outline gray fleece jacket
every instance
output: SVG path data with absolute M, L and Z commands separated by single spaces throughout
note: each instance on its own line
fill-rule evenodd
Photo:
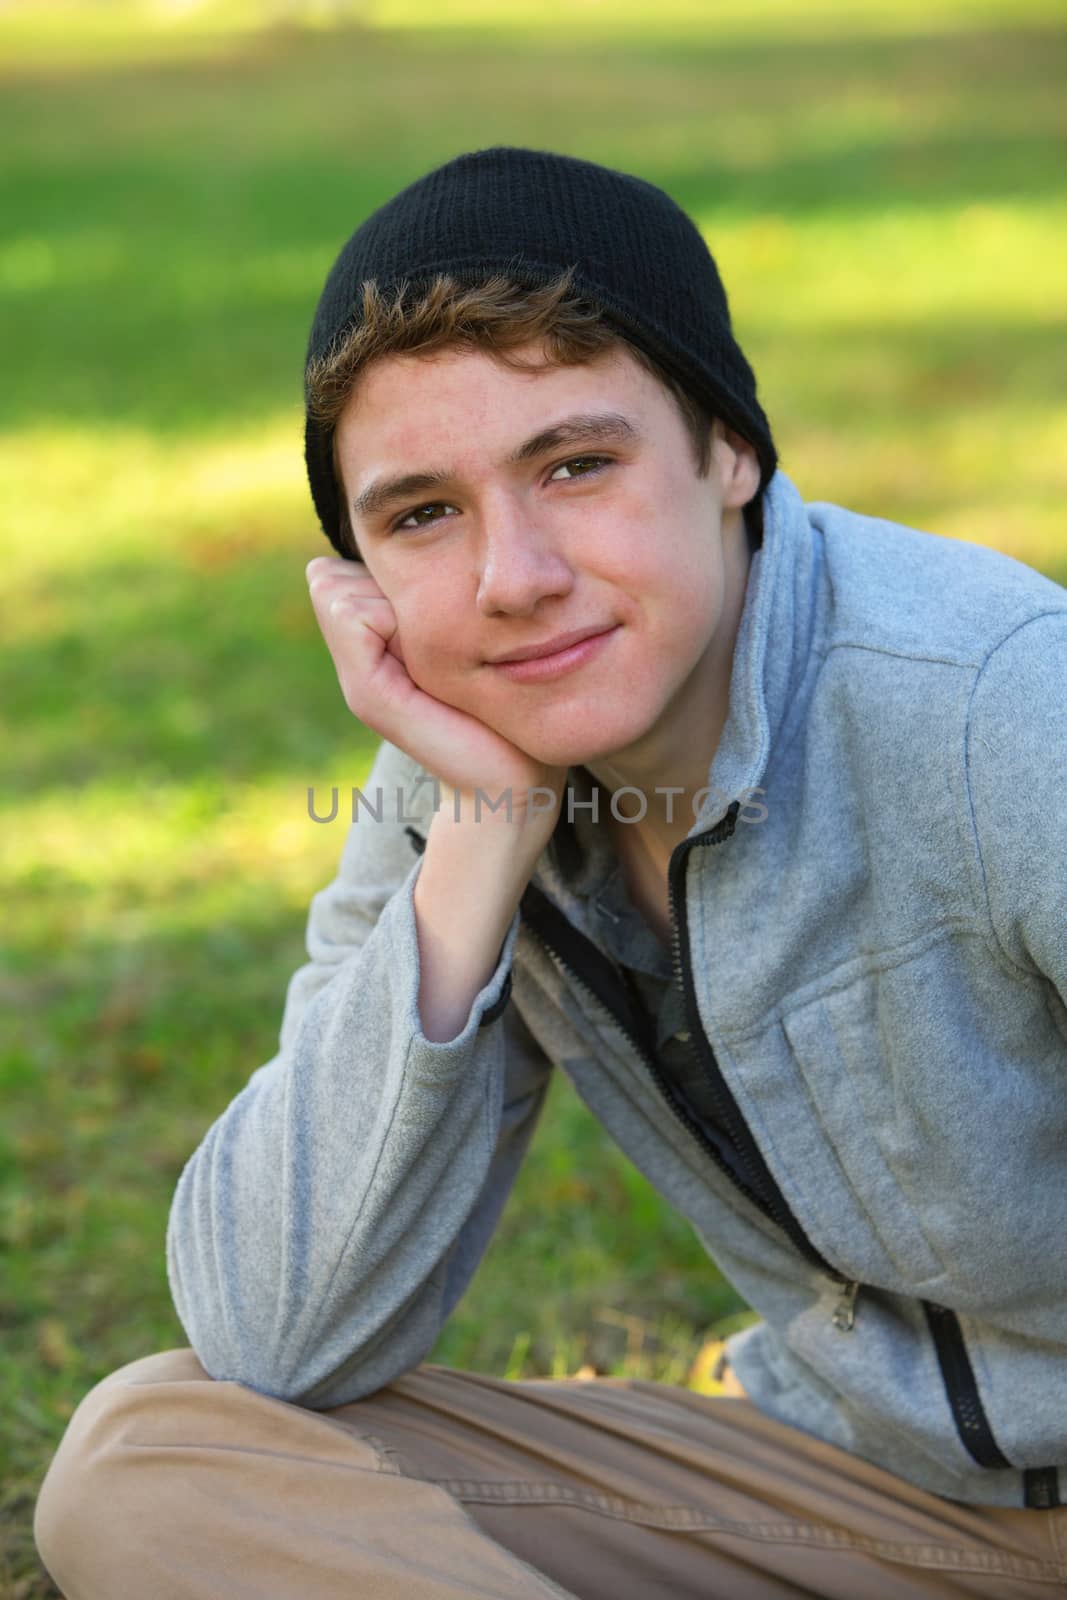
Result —
M 729 1341 L 730 1360 L 754 1403 L 766 1412 L 951 1499 L 1004 1506 L 1057 1504 L 1067 1462 L 1067 591 L 1006 555 L 803 499 L 781 471 L 768 488 L 763 546 L 753 557 L 732 668 L 729 716 L 711 766 L 707 803 L 670 863 L 676 975 L 716 1122 L 717 1143 L 666 1082 L 574 878 L 590 813 L 577 803 L 542 856 L 493 973 L 452 1042 L 428 1042 L 417 1015 L 419 964 L 412 900 L 435 791 L 409 757 L 383 743 L 364 791 L 370 805 L 348 829 L 337 878 L 312 899 L 304 964 L 289 983 L 278 1049 L 209 1128 L 178 1180 L 166 1235 L 169 1285 L 189 1341 L 208 1373 L 320 1410 L 370 1394 L 425 1358 L 483 1254 L 520 1163 L 555 1065 L 657 1190 L 691 1221 L 715 1261 L 762 1320 Z M 573 799 L 589 799 L 589 775 L 573 770 Z

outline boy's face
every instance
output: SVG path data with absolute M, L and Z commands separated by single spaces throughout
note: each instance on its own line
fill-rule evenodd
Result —
M 697 478 L 689 434 L 668 391 L 621 345 L 583 365 L 518 373 L 478 351 L 384 357 L 364 373 L 337 426 L 337 453 L 360 556 L 396 613 L 400 654 L 417 687 L 474 716 L 543 763 L 569 767 L 638 749 L 651 734 L 701 701 L 698 680 L 724 668 L 719 624 L 731 609 L 726 587 L 747 549 L 740 509 L 758 488 L 758 465 L 753 448 L 716 421 L 711 472 Z M 572 654 L 509 672 L 501 659 L 580 630 L 596 630 L 602 637 Z M 442 472 L 440 483 L 411 485 L 381 508 L 359 509 L 359 498 L 387 478 Z M 575 432 L 536 444 L 536 437 L 569 421 Z M 578 433 L 573 419 L 603 418 L 599 432 Z M 540 358 L 536 344 L 518 353 Z

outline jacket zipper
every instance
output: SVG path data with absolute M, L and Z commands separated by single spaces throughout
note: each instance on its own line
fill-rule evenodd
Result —
M 645 1031 L 630 1008 L 624 1013 L 622 1005 L 613 1003 L 605 992 L 605 986 L 590 983 L 565 952 L 572 940 L 584 939 L 542 892 L 531 885 L 523 895 L 522 912 L 527 926 L 567 973 L 575 986 L 593 999 L 610 1017 L 646 1067 L 657 1088 L 677 1118 L 713 1161 L 758 1208 L 765 1212 L 767 1208 L 761 1196 L 737 1176 L 676 1094 L 645 1042 Z M 620 988 L 618 999 L 623 1003 L 627 998 Z M 613 984 L 618 981 L 613 970 L 610 976 Z
M 979 1466 L 990 1469 L 1012 1470 L 1013 1466 L 1000 1449 L 983 1406 L 958 1315 L 950 1309 L 932 1302 L 920 1300 L 935 1347 L 944 1386 L 959 1437 L 972 1458 Z M 1025 1507 L 1046 1510 L 1060 1506 L 1058 1466 L 1021 1469 Z
M 973 1367 L 968 1354 L 957 1314 L 948 1308 L 922 1299 L 922 1305 L 937 1354 L 943 1381 L 959 1436 L 972 1458 L 982 1467 L 1004 1469 L 1012 1466 L 998 1446 L 982 1404 Z
M 690 1048 L 695 1050 L 717 1114 L 750 1177 L 750 1186 L 761 1198 L 763 1211 L 777 1223 L 806 1258 L 843 1287 L 850 1304 L 850 1314 L 839 1323 L 840 1301 L 834 1317 L 835 1325 L 850 1332 L 854 1319 L 854 1302 L 859 1289 L 837 1269 L 831 1266 L 813 1245 L 792 1212 L 770 1172 L 711 1051 L 699 1015 L 690 954 L 685 886 L 687 856 L 692 847 L 717 844 L 732 836 L 741 804 L 733 800 L 723 818 L 708 832 L 683 841 L 672 854 L 668 874 L 668 891 L 672 931 L 672 951 L 675 979 L 683 994 Z

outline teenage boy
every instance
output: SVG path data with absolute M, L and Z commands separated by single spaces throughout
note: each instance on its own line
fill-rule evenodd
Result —
M 180 1176 L 167 1235 L 169 1281 L 192 1348 L 143 1357 L 106 1378 L 81 1404 L 42 1489 L 35 1528 L 44 1560 L 71 1600 L 110 1597 L 533 1597 L 1038 1596 L 1067 1590 L 1067 1093 L 1067 825 L 1063 800 L 1067 592 L 1006 556 L 803 499 L 783 472 L 711 258 L 696 228 L 665 194 L 639 179 L 553 153 L 499 147 L 459 157 L 414 183 L 359 227 L 331 271 L 314 321 L 307 368 L 307 459 L 315 506 L 337 554 L 308 564 L 311 599 L 350 710 L 383 737 L 334 881 L 312 901 L 307 963 L 290 981 L 278 1050 L 214 1124 Z M 715 1399 L 652 1383 L 503 1381 L 421 1364 L 476 1268 L 526 1148 L 553 1065 L 701 1238 L 762 1320 L 727 1345 L 741 1394 Z

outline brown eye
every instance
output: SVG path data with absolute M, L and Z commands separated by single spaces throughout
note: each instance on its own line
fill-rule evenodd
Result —
M 392 531 L 400 531 L 404 529 L 404 524 L 412 518 L 419 518 L 421 513 L 435 511 L 449 504 L 444 502 L 433 502 L 417 507 L 406 513 L 393 526 Z M 439 518 L 434 517 L 430 519 L 417 521 L 410 531 L 414 531 L 419 528 L 428 526 Z M 452 511 L 457 508 L 451 507 Z
M 554 469 L 552 476 L 554 479 L 555 473 L 565 468 L 569 470 L 574 467 L 592 463 L 591 471 L 595 472 L 605 465 L 611 465 L 611 458 L 590 455 L 571 458 Z M 592 475 L 587 471 L 576 474 L 582 477 Z

